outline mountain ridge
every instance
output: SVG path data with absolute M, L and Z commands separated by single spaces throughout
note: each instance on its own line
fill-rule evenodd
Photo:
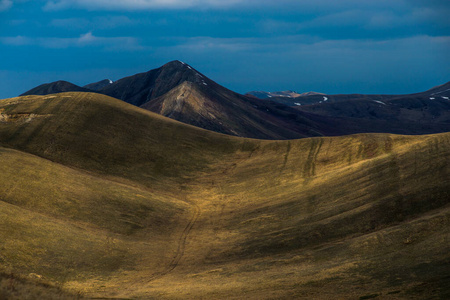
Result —
M 113 83 L 113 81 L 109 79 L 105 79 L 100 81 L 88 84 L 82 87 L 88 89 L 92 91 L 98 91 L 107 86 L 108 86 Z
M 208 84 L 204 80 L 211 81 L 203 75 L 185 63 L 177 60 L 168 63 L 158 68 L 146 72 L 140 73 L 123 78 L 116 81 L 112 84 L 104 88 L 99 90 L 100 93 L 119 99 L 137 106 L 141 106 L 147 102 L 168 92 L 178 85 L 186 81 Z
M 295 106 L 316 104 L 328 102 L 337 102 L 355 100 L 364 100 L 381 101 L 389 99 L 403 98 L 412 97 L 410 98 L 425 97 L 431 97 L 438 95 L 441 97 L 450 98 L 450 82 L 448 82 L 443 84 L 433 87 L 426 91 L 407 94 L 327 94 L 315 93 L 311 95 L 303 95 L 296 97 L 278 97 L 275 95 L 269 98 L 263 97 L 259 99 L 265 100 L 269 100 L 291 106 Z

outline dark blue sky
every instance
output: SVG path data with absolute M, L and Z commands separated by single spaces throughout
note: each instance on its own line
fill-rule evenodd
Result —
M 178 59 L 186 62 L 222 85 L 241 93 L 253 90 L 273 91 L 291 89 L 299 92 L 314 91 L 329 93 L 405 93 L 421 91 L 450 80 L 450 1 L 423 0 L 229 0 L 36 0 L 0 0 L 0 98 L 15 96 L 39 84 L 62 79 L 81 85 L 107 78 L 114 80 L 158 67 L 169 61 Z

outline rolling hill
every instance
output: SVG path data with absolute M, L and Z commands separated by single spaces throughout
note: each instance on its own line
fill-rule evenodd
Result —
M 27 283 L 46 281 L 66 292 L 95 298 L 170 299 L 271 299 L 275 298 L 326 299 L 422 299 L 426 297 L 444 299 L 450 297 L 450 232 L 450 182 L 450 133 L 406 137 L 389 134 L 361 134 L 338 137 L 319 137 L 285 141 L 247 139 L 217 133 L 181 123 L 101 94 L 75 92 L 43 96 L 29 96 L 0 100 L 0 224 L 0 271 L 31 279 Z M 12 289 L 0 289 L 8 297 Z

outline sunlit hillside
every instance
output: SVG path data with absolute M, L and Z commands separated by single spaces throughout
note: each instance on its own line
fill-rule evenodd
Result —
M 20 277 L 22 282 L 40 289 L 44 284 L 61 298 L 85 297 L 90 298 L 162 299 L 425 299 L 445 299 L 450 297 L 450 133 L 419 136 L 403 136 L 387 134 L 365 134 L 284 141 L 267 141 L 222 135 L 178 122 L 104 95 L 74 92 L 43 96 L 29 96 L 0 100 L 0 272 Z M 12 289 L 7 279 L 0 286 L 0 299 L 17 293 L 24 285 L 18 284 Z

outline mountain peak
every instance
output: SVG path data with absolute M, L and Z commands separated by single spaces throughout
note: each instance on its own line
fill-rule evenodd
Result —
M 185 63 L 179 60 L 175 60 L 168 62 L 161 67 L 176 66 L 180 66 L 185 65 Z
M 181 70 L 188 72 L 192 72 L 200 74 L 199 73 L 199 72 L 193 68 L 193 67 L 186 63 L 182 61 L 178 60 L 174 60 L 163 65 L 163 66 L 159 69 Z
M 161 68 L 168 68 L 166 67 L 175 68 L 187 68 L 191 70 L 193 69 L 190 65 L 182 61 L 178 60 L 173 60 L 163 65 Z
M 174 60 L 156 69 L 153 69 L 147 72 L 138 74 L 121 79 L 101 89 L 100 92 L 107 95 L 117 98 L 137 106 L 141 106 L 155 98 L 159 97 L 186 81 L 205 86 L 212 82 L 192 67 L 185 63 L 178 60 Z

